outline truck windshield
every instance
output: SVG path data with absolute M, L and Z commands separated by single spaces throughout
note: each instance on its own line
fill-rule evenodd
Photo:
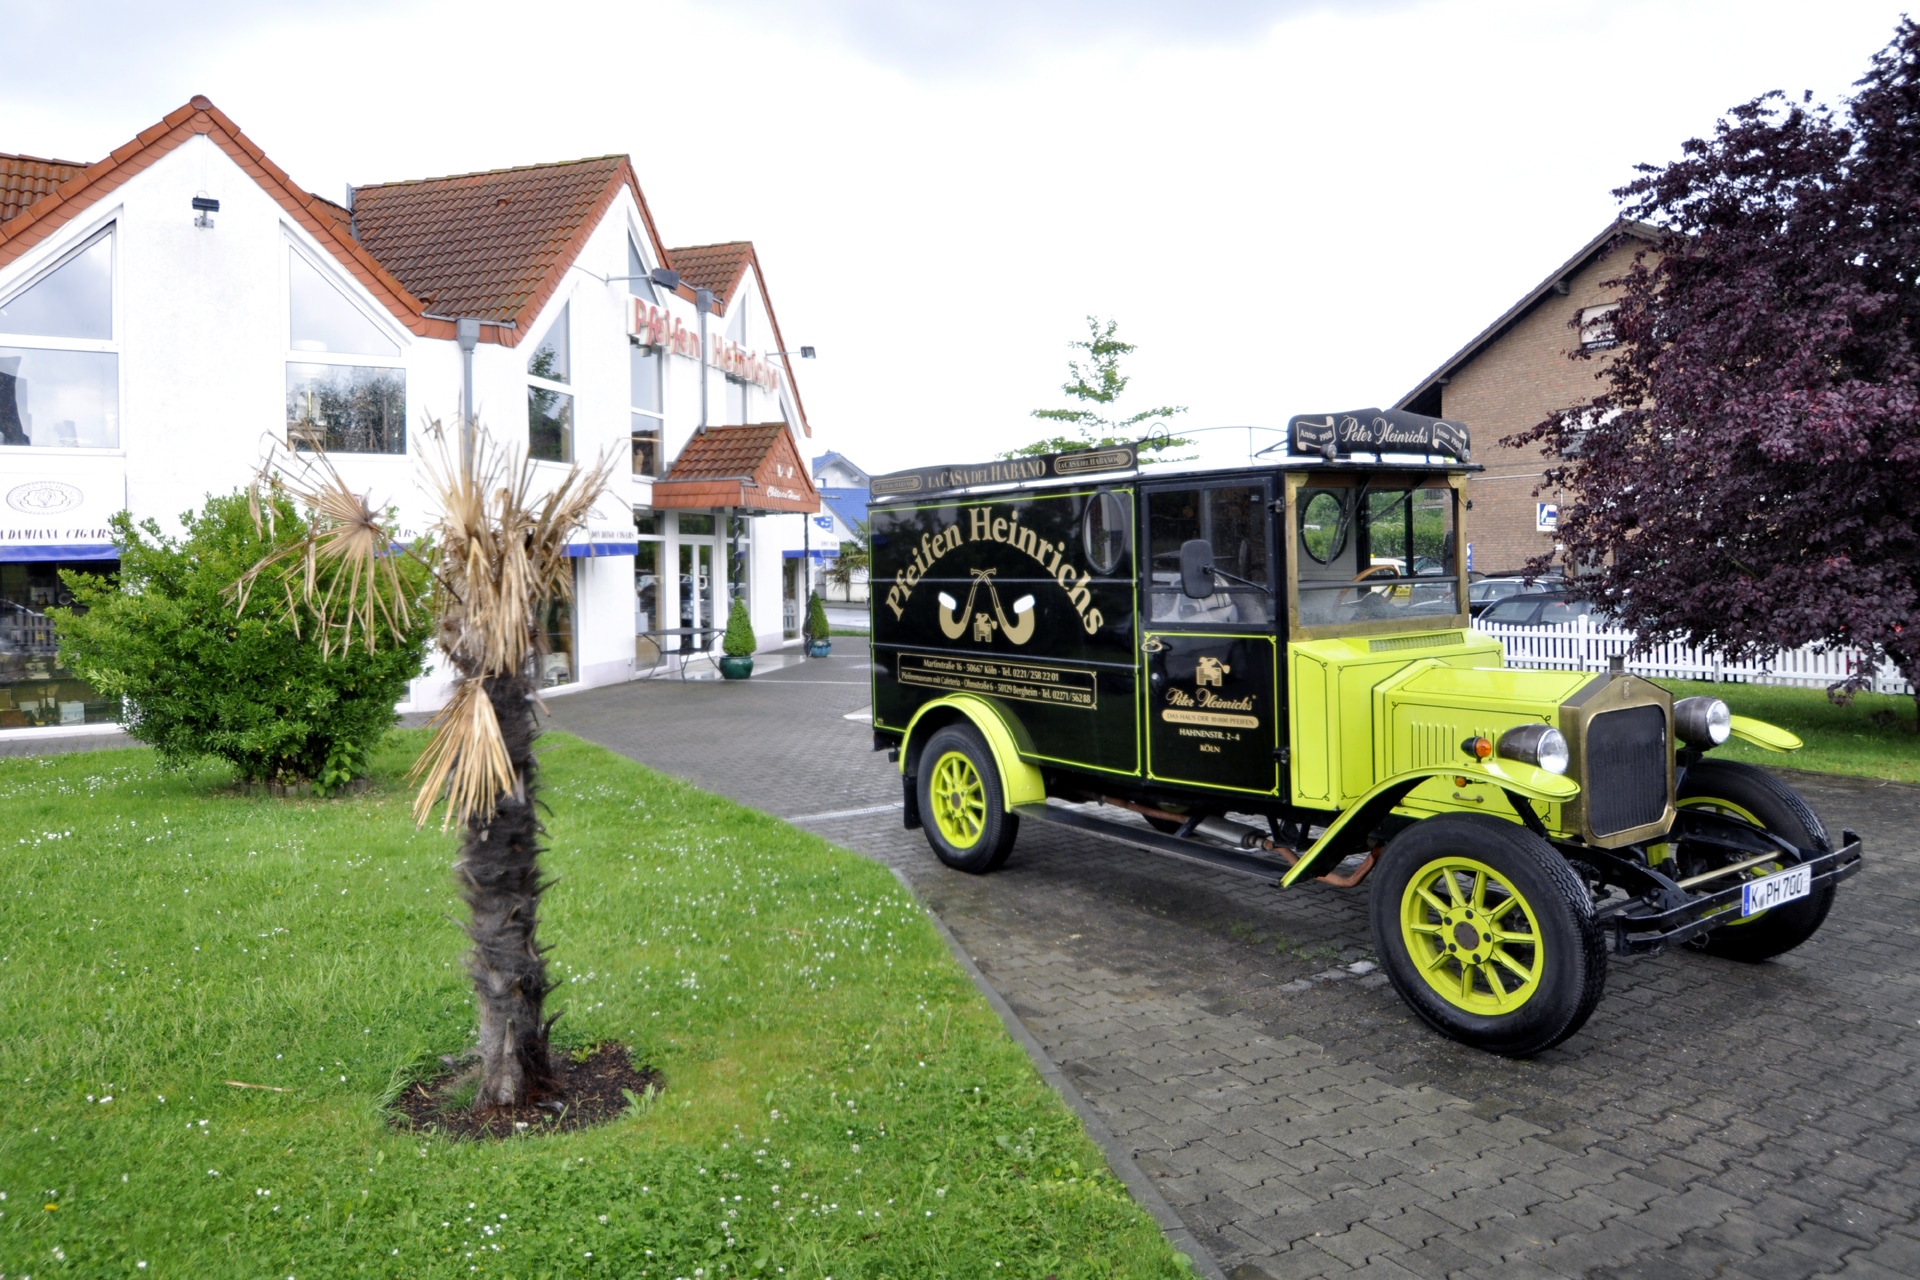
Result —
M 1448 485 L 1374 480 L 1351 487 L 1304 487 L 1296 493 L 1298 620 L 1304 626 L 1405 620 L 1412 626 L 1432 626 L 1463 611 L 1455 569 L 1455 493 Z

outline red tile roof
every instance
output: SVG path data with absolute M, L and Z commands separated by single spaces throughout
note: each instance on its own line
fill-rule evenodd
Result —
M 742 278 L 747 267 L 754 262 L 754 250 L 750 242 L 741 241 L 712 245 L 687 247 L 668 250 L 667 256 L 673 268 L 681 275 L 683 283 L 694 289 L 705 288 L 714 292 L 717 307 L 722 313 L 727 310 L 733 292 Z
M 517 343 L 624 185 L 631 190 L 652 235 L 652 223 L 627 156 L 605 157 L 363 187 L 355 190 L 353 217 L 361 242 L 421 299 L 427 311 L 440 316 L 467 316 L 520 325 L 511 342 Z
M 347 228 L 322 207 L 329 203 L 297 188 L 288 175 L 204 96 L 196 96 L 105 158 L 82 167 L 0 223 L 0 266 L 4 266 L 47 238 L 80 213 L 173 150 L 197 137 L 207 137 L 339 260 L 349 272 L 414 333 L 451 339 L 452 323 L 425 319 L 417 299 L 361 246 L 354 242 Z
M 725 507 L 764 511 L 818 512 L 820 498 L 801 460 L 792 433 L 785 422 L 710 428 L 693 436 L 664 476 L 653 484 L 652 505 L 657 508 L 690 509 Z
M 57 186 L 73 177 L 86 167 L 83 163 L 0 153 L 0 222 L 6 222 L 42 197 L 51 193 Z

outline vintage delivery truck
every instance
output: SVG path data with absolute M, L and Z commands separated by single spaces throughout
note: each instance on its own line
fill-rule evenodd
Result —
M 901 771 L 906 819 L 949 867 L 982 874 L 1003 864 L 1024 821 L 1058 822 L 1280 882 L 1369 883 L 1373 947 L 1399 995 L 1437 1031 L 1498 1054 L 1533 1054 L 1577 1032 L 1600 1000 L 1609 956 L 1684 944 L 1736 960 L 1763 961 L 1809 939 L 1862 856 L 1852 831 L 1833 840 L 1800 796 L 1762 769 L 1706 756 L 1731 735 L 1779 751 L 1801 745 L 1789 732 L 1735 715 L 1718 698 L 1681 699 L 1615 665 L 1608 673 L 1506 668 L 1500 643 L 1468 627 L 1464 525 L 1470 452 L 1466 426 L 1391 410 L 1295 417 L 1273 465 L 1216 470 L 1139 467 L 1131 447 L 896 473 L 872 483 L 873 733 Z

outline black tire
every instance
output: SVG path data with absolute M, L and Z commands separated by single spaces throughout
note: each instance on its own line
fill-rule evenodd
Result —
M 1799 848 L 1825 852 L 1831 847 L 1821 821 L 1794 790 L 1762 769 L 1745 763 L 1708 759 L 1690 766 L 1676 796 L 1678 801 L 1720 800 L 1757 820 L 1758 825 Z M 1836 892 L 1832 880 L 1816 886 L 1807 897 L 1744 919 L 1735 918 L 1695 940 L 1693 948 L 1719 957 L 1749 963 L 1765 961 L 1799 946 L 1821 927 L 1831 908 Z M 1725 851 L 1715 850 L 1695 866 L 1684 841 L 1679 849 L 1682 874 L 1695 874 L 1726 863 Z M 1773 869 L 1765 863 L 1755 874 Z
M 1434 1030 L 1473 1047 L 1512 1058 L 1534 1054 L 1565 1040 L 1584 1025 L 1604 991 L 1607 968 L 1606 940 L 1594 920 L 1592 897 L 1553 846 L 1516 824 L 1483 814 L 1448 814 L 1416 822 L 1389 842 L 1372 876 L 1369 908 L 1376 951 L 1398 994 Z M 1455 885 L 1445 916 L 1413 887 L 1416 883 L 1435 893 L 1443 883 Z M 1463 861 L 1494 873 L 1482 881 Z M 1507 928 L 1484 932 L 1487 919 Z
M 1011 851 L 1018 831 L 1018 817 L 1004 808 L 1004 789 L 994 758 L 978 731 L 968 723 L 943 726 L 930 737 L 919 758 L 916 793 L 924 831 L 935 854 L 945 865 L 970 874 L 985 874 L 1003 865 Z M 963 761 L 978 785 L 978 796 L 970 799 L 966 807 L 971 817 L 959 822 L 941 820 L 944 805 L 959 793 L 957 786 L 942 796 L 935 795 L 936 777 L 953 784 L 961 769 L 942 774 L 950 756 Z

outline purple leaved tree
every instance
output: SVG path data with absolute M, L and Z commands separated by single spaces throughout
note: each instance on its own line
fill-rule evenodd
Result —
M 1565 489 L 1558 532 L 1568 562 L 1592 567 L 1594 588 L 1648 644 L 1679 638 L 1744 657 L 1809 643 L 1856 647 L 1892 662 L 1920 690 L 1920 545 L 1914 518 L 1920 483 L 1920 25 L 1905 19 L 1840 112 L 1773 93 L 1731 110 L 1710 139 L 1686 142 L 1681 158 L 1617 190 L 1629 215 L 1657 226 L 1660 239 L 1624 267 L 1615 325 L 1619 357 L 1598 374 L 1602 392 L 1589 402 L 1563 411 L 1507 442 L 1544 441 L 1553 461 L 1544 484 Z

